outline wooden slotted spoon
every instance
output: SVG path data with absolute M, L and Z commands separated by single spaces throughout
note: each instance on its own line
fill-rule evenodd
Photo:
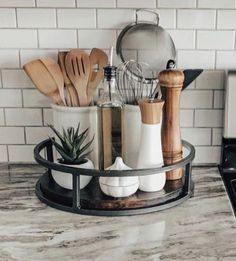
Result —
M 24 65 L 23 68 L 36 87 L 37 87 L 40 92 L 47 96 L 51 98 L 54 103 L 60 105 L 64 105 L 64 103 L 59 93 L 58 87 L 54 79 L 42 62 L 38 59 L 30 62 Z
M 88 102 L 89 104 L 92 100 L 97 88 L 99 84 L 102 80 L 104 76 L 103 68 L 108 64 L 108 58 L 107 54 L 100 49 L 96 48 L 93 48 L 91 52 L 89 57 L 91 66 L 91 70 L 88 84 L 87 89 Z
M 65 59 L 65 63 L 66 71 L 68 76 L 75 88 L 77 92 L 80 106 L 86 106 L 88 105 L 87 92 L 87 85 L 91 69 L 90 64 L 89 56 L 83 50 L 79 49 L 73 49 L 66 55 Z
M 73 85 L 72 84 L 67 74 L 65 64 L 65 58 L 68 52 L 59 52 L 58 55 L 58 62 L 62 72 L 66 88 L 68 92 L 69 96 L 70 106 L 76 107 L 79 106 L 79 102 L 77 92 Z

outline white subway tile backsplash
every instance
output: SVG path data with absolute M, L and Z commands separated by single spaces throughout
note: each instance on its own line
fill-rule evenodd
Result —
M 158 7 L 171 8 L 192 8 L 196 7 L 196 0 L 157 0 L 158 6 Z
M 0 3 L 0 7 L 34 7 L 35 5 L 35 0 L 1 0 Z
M 220 109 L 224 108 L 224 91 L 219 90 L 215 90 L 217 91 L 214 91 L 214 108 L 222 108 Z
M 217 51 L 216 58 L 216 68 L 219 69 L 235 69 L 236 67 L 236 51 Z
M 110 28 L 117 29 L 122 28 L 135 20 L 134 10 L 128 9 L 98 9 L 97 12 L 97 23 L 98 28 Z
M 234 49 L 235 41 L 235 32 L 231 31 L 198 31 L 197 34 L 197 48 L 200 49 L 207 49 L 211 50 L 214 49 L 219 50 L 228 49 Z M 223 41 L 221 40 L 224 39 Z
M 156 0 L 144 0 L 146 1 L 140 0 L 117 0 L 117 7 L 120 8 L 120 7 L 123 8 L 155 8 L 156 6 Z
M 45 126 L 49 125 L 53 125 L 53 114 L 52 109 L 43 109 L 43 125 Z
M 60 9 L 57 11 L 58 17 L 58 27 L 63 28 L 95 28 L 96 26 L 96 13 L 95 9 Z
M 115 46 L 116 42 L 116 31 L 114 30 L 79 30 L 78 33 L 78 37 L 79 47 L 82 48 L 91 48 L 95 47 L 103 49 L 108 49 L 112 46 Z
M 220 0 L 198 0 L 198 7 L 201 8 L 209 8 L 213 9 L 220 8 L 234 8 L 235 6 L 235 0 L 222 0 L 224 1 Z
M 36 144 L 42 141 L 43 140 L 48 139 L 49 136 L 53 136 L 52 133 L 52 132 L 49 127 L 27 127 L 25 128 L 26 134 L 26 143 L 29 144 Z
M 194 110 L 181 109 L 180 114 L 180 123 L 181 127 L 193 127 L 194 117 Z
M 2 49 L 4 50 L 0 50 L 0 67 L 3 68 L 15 68 L 19 67 L 19 51 L 17 50 L 12 50 Z
M 4 9 L 0 9 L 0 28 L 11 28 L 16 27 L 16 19 L 15 10 L 13 8 L 9 9 L 5 8 Z
M 38 9 L 29 8 L 25 9 L 19 8 L 18 10 L 17 8 L 17 13 L 18 27 L 27 28 L 51 28 L 56 27 L 56 11 L 53 9 L 44 9 L 36 8 Z
M 198 68 L 207 69 L 213 69 L 215 64 L 215 52 L 213 51 L 206 51 L 192 50 L 194 51 L 188 50 L 182 50 L 178 51 L 178 57 L 177 61 L 179 69 L 180 68 L 184 68 L 184 69 L 188 68 L 189 69 L 194 68 L 194 69 Z
M 176 49 L 194 49 L 195 47 L 195 31 L 193 30 L 168 30 L 174 42 Z
M 7 108 L 5 109 L 6 125 L 9 126 L 41 126 L 42 124 L 42 113 L 41 109 L 23 108 L 19 109 L 15 108 Z
M 19 69 L 11 69 L 9 70 L 5 69 L 3 70 L 2 71 L 2 79 L 4 87 L 5 88 L 32 88 L 33 86 L 33 84 L 29 78 L 23 70 Z
M 77 0 L 36 0 L 37 6 L 40 7 L 75 7 L 75 1 Z
M 77 41 L 76 30 L 45 30 L 41 29 L 43 30 L 39 30 L 39 47 L 42 48 L 76 48 L 77 46 Z
M 194 161 L 194 164 L 215 164 L 220 162 L 220 146 L 200 146 L 196 146 L 195 149 L 196 149 L 196 153 Z
M 209 128 L 182 128 L 181 131 L 181 135 L 182 139 L 189 141 L 191 144 L 195 146 L 200 145 L 211 145 L 211 129 Z
M 213 92 L 214 91 L 208 91 L 202 90 L 204 91 L 196 90 L 186 90 L 181 93 L 181 108 L 212 108 Z
M 116 0 L 77 0 L 77 5 L 79 8 L 82 7 L 89 7 L 93 8 L 98 7 L 98 8 L 115 7 L 116 5 Z
M 213 145 L 220 145 L 222 144 L 223 130 L 222 128 L 213 128 L 212 144 Z
M 236 29 L 236 10 L 218 10 L 217 28 L 220 29 L 228 29 L 226 30 L 232 29 Z
M 37 46 L 37 34 L 36 30 L 24 29 L 1 29 L 0 32 L 0 40 L 1 38 L 0 44 L 0 48 L 36 48 Z
M 33 151 L 35 146 L 29 145 L 10 145 L 8 146 L 9 156 L 9 161 L 12 162 L 33 162 L 35 161 L 33 155 Z
M 23 101 L 24 107 L 50 107 L 50 104 L 51 102 L 49 98 L 42 94 L 36 89 L 30 90 L 32 89 L 27 89 L 29 90 L 23 90 Z
M 196 83 L 196 88 L 199 89 L 223 89 L 224 87 L 225 75 L 225 71 L 221 70 L 204 70 L 202 74 L 197 78 Z
M 0 144 L 23 144 L 25 143 L 24 132 L 24 128 L 22 127 L 0 127 Z
M 3 125 L 5 125 L 5 121 L 4 110 L 3 108 L 0 108 L 0 123 L 1 127 Z
M 184 10 L 186 9 L 181 10 L 181 9 L 177 11 L 177 27 L 183 29 L 214 29 L 215 27 L 216 12 L 214 10 L 210 10 L 188 9 Z
M 7 146 L 5 145 L 0 145 L 0 162 L 7 162 L 8 160 L 8 155 Z
M 21 90 L 13 89 L 0 89 L 0 107 L 22 107 L 22 97 Z
M 216 110 L 196 110 L 195 113 L 195 127 L 221 127 L 223 122 L 223 110 L 218 110 L 214 109 Z

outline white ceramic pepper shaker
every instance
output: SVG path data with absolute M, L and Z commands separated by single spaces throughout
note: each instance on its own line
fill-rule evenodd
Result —
M 161 140 L 161 114 L 164 102 L 163 100 L 157 99 L 152 100 L 146 99 L 142 99 L 139 101 L 139 105 L 141 112 L 142 123 L 141 130 L 141 137 L 137 164 L 137 168 L 155 168 L 163 166 L 163 160 Z M 146 192 L 153 192 L 161 190 L 164 186 L 166 181 L 166 176 L 165 172 L 155 174 L 146 176 L 139 176 L 139 189 Z

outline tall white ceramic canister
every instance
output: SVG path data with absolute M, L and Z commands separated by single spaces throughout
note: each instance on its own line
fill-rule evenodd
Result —
M 157 99 L 152 100 L 146 99 L 141 99 L 139 102 L 139 107 L 140 107 L 142 123 L 141 128 L 141 136 L 138 157 L 137 164 L 137 168 L 155 168 L 163 166 L 163 160 L 161 140 L 161 114 L 164 102 L 163 100 Z M 166 176 L 165 172 L 160 172 L 162 173 L 158 173 L 146 176 L 139 176 L 139 189 L 146 192 L 153 192 L 157 191 L 162 190 L 165 184 L 166 180 Z

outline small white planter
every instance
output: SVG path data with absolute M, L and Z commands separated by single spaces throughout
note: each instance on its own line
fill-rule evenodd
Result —
M 73 186 L 73 178 L 72 174 L 62 172 L 53 170 L 52 173 L 53 178 L 57 184 L 64 188 L 72 190 Z M 91 160 L 87 159 L 88 160 L 84 163 L 79 165 L 65 165 L 67 166 L 77 168 L 94 169 L 94 168 L 93 164 Z M 80 189 L 82 189 L 86 187 L 88 185 L 92 178 L 91 176 L 87 176 L 81 175 L 80 178 Z M 57 162 L 59 164 L 64 165 L 66 164 L 62 164 Z
M 84 129 L 89 128 L 88 136 L 85 141 L 85 144 L 91 140 L 94 135 L 94 139 L 89 150 L 93 149 L 92 150 L 88 157 L 93 163 L 95 168 L 98 169 L 99 167 L 99 140 L 98 117 L 98 111 L 96 106 L 80 107 L 70 107 L 60 106 L 52 104 L 53 116 L 53 124 L 56 129 L 61 132 L 63 128 L 73 127 L 77 128 L 79 121 L 80 123 L 80 132 L 86 130 Z M 54 158 L 58 158 L 60 157 L 57 153 Z

